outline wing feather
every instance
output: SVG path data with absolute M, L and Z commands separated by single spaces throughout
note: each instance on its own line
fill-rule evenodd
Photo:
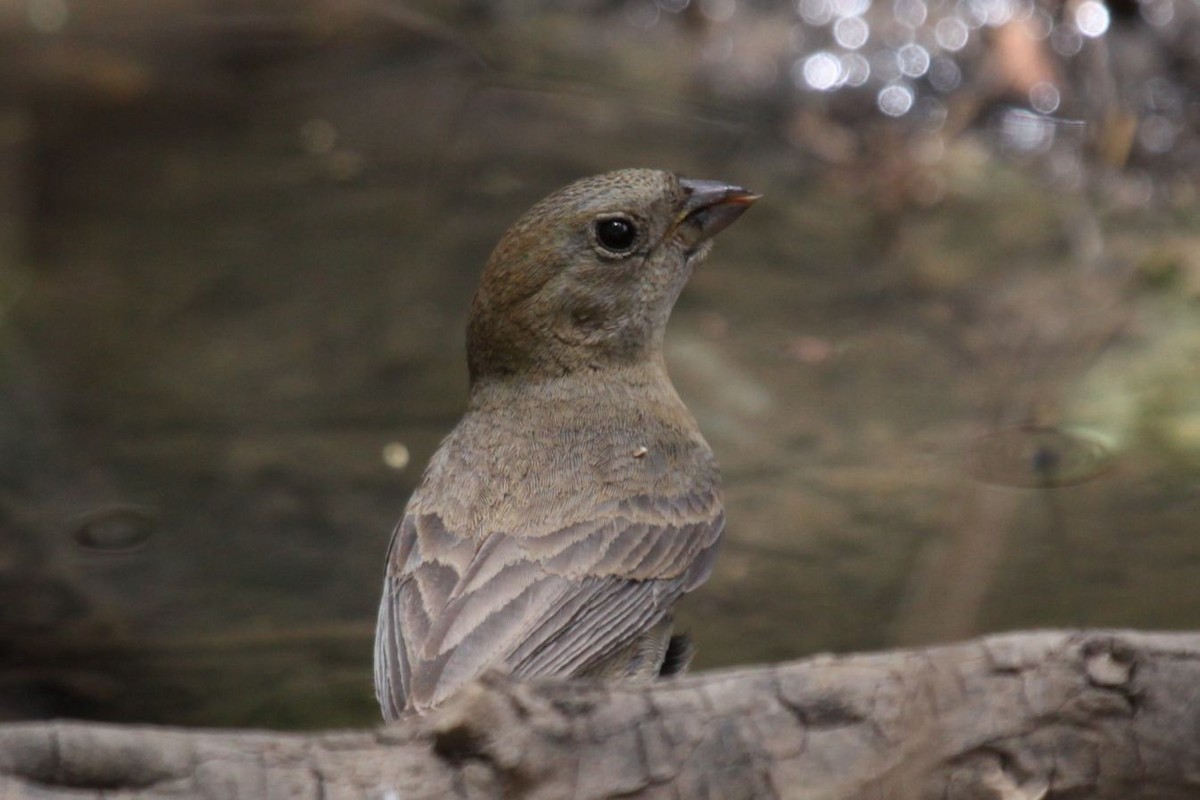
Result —
M 406 514 L 395 532 L 378 624 L 376 659 L 376 689 L 388 719 L 397 718 L 405 707 L 422 708 L 434 705 L 490 667 L 504 667 L 517 676 L 577 675 L 619 653 L 665 618 L 676 599 L 708 578 L 724 522 L 719 495 L 709 490 L 672 498 L 634 497 L 608 504 L 592 517 L 541 536 L 491 534 L 478 545 L 446 528 L 436 513 Z

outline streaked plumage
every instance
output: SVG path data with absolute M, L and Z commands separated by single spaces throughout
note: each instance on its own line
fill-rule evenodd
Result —
M 716 461 L 666 374 L 661 348 L 667 317 L 694 264 L 707 252 L 709 237 L 736 218 L 756 196 L 733 186 L 679 180 L 668 172 L 628 170 L 579 181 L 538 203 L 505 234 L 488 263 L 473 305 L 468 337 L 471 392 L 467 414 L 435 453 L 392 538 L 376 639 L 376 689 L 386 719 L 431 708 L 488 668 L 501 667 L 516 676 L 588 676 L 647 678 L 658 675 L 668 650 L 671 608 L 680 595 L 704 582 L 711 570 L 724 520 Z M 619 225 L 600 231 L 613 218 L 628 221 L 639 233 L 629 250 L 611 251 L 605 243 L 629 233 Z

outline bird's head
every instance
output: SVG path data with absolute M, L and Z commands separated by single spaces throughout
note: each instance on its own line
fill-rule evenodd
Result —
M 683 179 L 665 171 L 630 169 L 579 180 L 538 202 L 505 233 L 490 257 L 474 299 L 468 331 L 468 358 L 472 381 L 515 375 L 560 375 L 579 370 L 632 363 L 658 356 L 671 309 L 694 267 L 708 253 L 714 235 L 737 219 L 759 196 L 739 187 L 716 182 Z

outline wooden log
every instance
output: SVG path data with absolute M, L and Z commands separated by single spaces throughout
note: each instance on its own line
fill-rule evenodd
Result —
M 1200 633 L 1086 632 L 1018 632 L 935 648 L 846 656 L 822 656 L 784 665 L 707 673 L 642 686 L 552 681 L 516 683 L 494 674 L 463 691 L 434 716 L 372 731 L 299 734 L 168 729 L 65 722 L 0 725 L 0 799 L 29 798 L 433 798 L 907 798 L 1035 800 L 1042 798 L 1200 798 Z

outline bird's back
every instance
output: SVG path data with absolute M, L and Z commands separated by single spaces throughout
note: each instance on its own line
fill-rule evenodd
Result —
M 618 371 L 603 381 L 563 378 L 522 385 L 518 392 L 499 385 L 475 398 L 472 409 L 437 451 L 397 530 L 389 558 L 385 601 L 380 612 L 376 685 L 385 709 L 433 705 L 487 668 L 499 667 L 520 676 L 618 674 L 624 669 L 656 674 L 665 654 L 671 607 L 679 596 L 707 578 L 723 523 L 717 468 L 712 453 L 660 367 Z

